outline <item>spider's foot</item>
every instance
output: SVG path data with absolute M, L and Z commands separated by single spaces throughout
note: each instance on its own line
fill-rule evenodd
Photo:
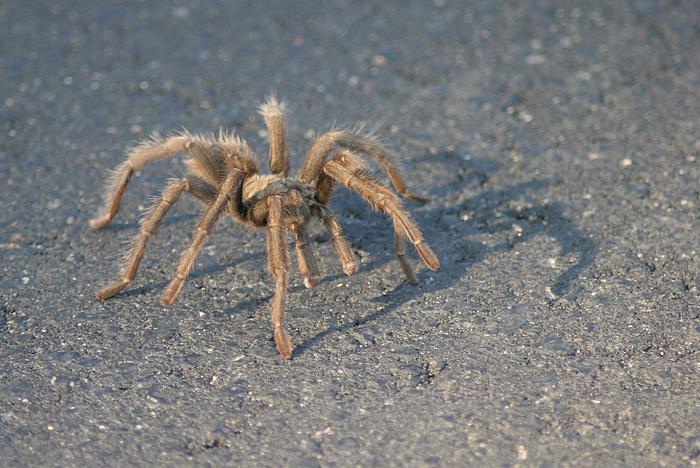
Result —
M 427 243 L 422 241 L 414 245 L 417 251 L 422 260 L 426 265 L 426 266 L 432 270 L 438 270 L 440 266 L 439 260 L 437 256 Z
M 178 278 L 173 279 L 166 288 L 161 298 L 161 303 L 164 305 L 171 305 L 175 300 L 179 294 L 185 282 L 179 280 Z
M 350 262 L 352 263 L 347 263 L 343 265 L 343 270 L 346 275 L 351 276 L 355 274 L 358 270 L 357 264 L 354 262 Z
M 278 351 L 281 356 L 286 359 L 291 359 L 292 355 L 292 347 L 291 342 L 287 333 L 285 329 L 281 327 L 275 329 L 274 337 Z
M 106 287 L 99 291 L 95 294 L 96 298 L 100 300 L 105 300 L 113 296 L 125 288 L 130 282 L 125 280 L 120 280 Z
M 99 229 L 107 225 L 111 220 L 111 216 L 108 214 L 89 220 L 89 224 L 92 229 Z
M 318 285 L 319 281 L 319 279 L 316 275 L 312 277 L 304 277 L 304 284 L 306 288 L 312 288 Z

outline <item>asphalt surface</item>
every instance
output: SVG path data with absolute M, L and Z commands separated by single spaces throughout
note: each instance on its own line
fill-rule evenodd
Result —
M 7 0 L 0 9 L 0 465 L 179 465 L 348 466 L 353 465 L 626 466 L 688 465 L 700 462 L 700 261 L 700 191 L 700 2 L 690 1 L 351 2 L 96 2 Z M 138 278 L 123 294 L 103 303 L 93 298 L 96 290 L 115 277 L 124 244 L 138 228 L 139 210 L 182 165 L 158 162 L 133 179 L 118 218 L 106 230 L 91 232 L 86 223 L 96 213 L 107 171 L 122 160 L 125 147 L 154 131 L 237 129 L 266 160 L 265 134 L 255 106 L 272 90 L 289 102 L 292 164 L 296 169 L 316 130 L 363 121 L 379 131 L 402 158 L 412 190 L 432 197 L 426 205 L 407 204 L 443 262 L 438 273 L 420 267 L 420 286 L 407 285 L 393 256 L 391 225 L 348 192 L 339 191 L 332 204 L 362 265 L 356 277 L 344 277 L 325 232 L 317 225 L 312 232 L 324 278 L 318 288 L 306 291 L 298 274 L 292 277 L 286 323 L 296 349 L 293 361 L 281 360 L 274 347 L 269 317 L 273 284 L 265 268 L 265 234 L 223 221 L 209 241 L 177 303 L 166 309 L 158 300 L 202 210 L 189 198 L 175 206 L 149 247 Z

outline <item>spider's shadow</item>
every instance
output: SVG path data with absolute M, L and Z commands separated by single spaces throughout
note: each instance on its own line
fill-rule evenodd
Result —
M 591 238 L 579 229 L 573 221 L 565 216 L 565 207 L 560 203 L 529 204 L 524 209 L 517 201 L 527 198 L 528 194 L 542 190 L 550 184 L 547 180 L 535 180 L 496 190 L 487 189 L 463 203 L 450 206 L 443 210 L 417 216 L 420 225 L 424 227 L 425 236 L 436 249 L 442 260 L 441 270 L 435 273 L 422 272 L 419 276 L 419 285 L 415 286 L 402 282 L 392 290 L 371 300 L 385 306 L 380 310 L 344 323 L 331 325 L 328 329 L 306 340 L 294 350 L 296 355 L 302 354 L 332 333 L 345 331 L 378 320 L 403 304 L 421 295 L 449 288 L 458 282 L 469 268 L 490 254 L 509 251 L 519 244 L 544 234 L 555 238 L 561 247 L 560 257 L 575 255 L 578 259 L 555 279 L 550 288 L 553 294 L 558 297 L 574 294 L 572 285 L 581 272 L 593 263 L 597 248 Z M 467 238 L 484 233 L 505 235 L 507 240 L 487 249 L 481 243 L 471 242 Z M 440 229 L 440 218 L 446 215 L 458 215 L 466 211 L 474 213 L 467 220 L 448 229 Z M 448 199 L 465 188 L 457 183 L 442 185 L 437 191 L 439 198 Z M 474 171 L 477 186 L 484 186 L 488 180 L 488 174 L 477 167 Z M 459 248 L 463 254 L 449 258 L 447 254 Z M 379 254 L 382 263 L 394 259 L 385 254 Z M 523 230 L 518 234 L 513 233 L 513 226 L 516 222 Z M 451 246 L 452 250 L 443 249 L 439 246 Z M 430 274 L 431 282 L 425 281 Z
M 210 265 L 199 269 L 195 269 L 188 275 L 187 280 L 189 282 L 224 270 L 228 267 L 240 265 L 253 261 L 262 261 L 262 253 L 254 253 L 239 257 L 235 257 L 234 262 L 219 263 Z M 164 290 L 170 280 L 154 283 L 150 283 L 137 288 L 129 289 L 119 294 L 122 297 L 140 296 L 156 290 Z
M 198 219 L 200 217 L 195 214 L 181 214 L 177 215 L 166 216 L 160 224 L 160 230 L 170 225 L 179 225 L 185 222 L 188 222 L 194 219 Z M 124 222 L 111 222 L 101 230 L 106 232 L 113 231 L 131 230 L 137 232 L 140 226 L 138 221 Z
M 199 278 L 207 277 L 231 267 L 250 268 L 258 268 L 265 265 L 266 253 L 261 251 L 240 256 L 235 256 L 228 262 L 213 264 L 200 268 L 196 268 L 189 274 L 187 279 L 188 283 Z M 254 308 L 259 304 L 269 302 L 273 297 L 273 291 L 263 294 L 251 299 L 237 302 L 234 306 L 219 313 L 219 315 L 230 316 Z M 129 289 L 120 293 L 120 297 L 127 297 L 140 296 L 156 290 L 163 290 L 167 285 L 169 280 L 151 283 L 135 288 Z M 371 270 L 385 263 L 391 259 L 378 258 L 361 266 L 361 270 Z M 321 283 L 331 283 L 346 277 L 342 272 L 327 276 L 321 277 Z M 305 286 L 295 285 L 288 288 L 289 294 L 305 290 Z M 329 256 L 328 260 L 338 262 L 338 269 L 340 269 L 340 264 L 337 257 Z M 314 238 L 318 242 L 330 242 L 326 235 L 326 238 Z
M 223 311 L 218 315 L 225 316 L 230 316 L 245 312 L 262 304 L 269 304 L 273 300 L 274 292 L 267 292 L 267 293 L 247 300 L 238 302 L 232 307 Z M 347 277 L 344 273 L 336 273 L 331 275 L 320 277 L 320 283 L 316 288 L 328 287 L 329 284 Z M 372 269 L 377 268 L 391 259 L 377 259 L 362 265 L 362 267 L 356 276 L 360 274 L 364 270 L 368 271 Z M 289 293 L 303 292 L 307 289 L 299 284 L 288 288 Z M 270 284 L 273 284 L 271 279 Z M 328 258 L 332 261 L 334 259 Z

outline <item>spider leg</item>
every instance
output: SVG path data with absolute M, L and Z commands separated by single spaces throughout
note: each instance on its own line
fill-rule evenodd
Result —
M 331 151 L 337 146 L 350 150 L 366 154 L 382 166 L 391 180 L 394 187 L 403 197 L 419 202 L 426 202 L 426 198 L 412 194 L 408 191 L 402 175 L 392 160 L 391 154 L 377 139 L 370 135 L 363 135 L 357 131 L 337 130 L 332 130 L 318 137 L 312 145 L 307 154 L 299 178 L 302 182 L 310 183 L 322 174 L 323 165 Z
M 151 162 L 172 157 L 182 152 L 191 138 L 187 135 L 169 137 L 164 140 L 155 138 L 140 143 L 129 153 L 126 161 L 113 170 L 106 187 L 104 199 L 103 214 L 92 219 L 89 223 L 94 230 L 106 226 L 118 212 L 121 200 L 127 185 L 134 172 Z
M 312 207 L 313 212 L 318 216 L 324 225 L 332 240 L 338 256 L 341 262 L 344 272 L 349 276 L 357 273 L 357 267 L 354 255 L 348 243 L 343 234 L 341 226 L 335 217 L 326 206 L 318 204 Z
M 170 182 L 163 191 L 159 201 L 151 207 L 141 222 L 141 230 L 134 238 L 132 245 L 125 259 L 120 279 L 112 284 L 95 293 L 98 299 L 104 300 L 116 294 L 126 287 L 134 278 L 137 272 L 140 262 L 143 257 L 147 242 L 156 231 L 160 223 L 172 205 L 176 202 L 183 192 L 190 192 L 189 182 L 185 179 L 178 179 Z
M 285 133 L 286 123 L 284 111 L 285 111 L 285 106 L 283 102 L 278 102 L 274 95 L 268 97 L 266 101 L 259 106 L 259 112 L 263 117 L 268 129 L 269 151 L 269 166 L 272 173 L 276 174 L 280 173 L 286 176 L 288 171 L 288 152 L 285 140 Z
M 354 173 L 337 160 L 330 160 L 323 166 L 323 170 L 326 174 L 346 187 L 354 191 L 363 198 L 375 209 L 380 210 L 386 214 L 391 216 L 399 233 L 409 239 L 421 258 L 428 268 L 435 270 L 439 269 L 439 259 L 425 241 L 420 230 L 400 204 L 400 199 L 391 191 L 365 173 L 361 172 Z
M 274 337 L 278 351 L 284 359 L 290 359 L 292 355 L 292 345 L 283 324 L 284 311 L 287 299 L 287 282 L 289 266 L 285 236 L 282 224 L 282 219 L 284 207 L 282 197 L 278 195 L 268 197 L 268 240 L 267 244 L 268 258 L 268 268 L 276 280 L 276 285 L 271 318 L 274 326 Z
M 249 174 L 257 171 L 254 153 L 248 144 L 234 133 L 220 130 L 218 135 L 193 135 L 190 141 L 185 145 L 185 151 L 190 158 L 185 162 L 192 173 L 196 174 L 211 185 L 218 187 L 226 177 L 230 169 L 235 168 Z
M 415 272 L 406 254 L 405 240 L 401 232 L 401 228 L 394 221 L 394 245 L 397 259 L 408 281 L 412 284 L 417 284 L 418 282 Z
M 417 284 L 417 278 L 405 251 L 405 241 L 402 232 L 401 227 L 394 221 L 394 243 L 397 259 L 408 281 L 413 284 Z M 362 173 L 366 173 L 368 170 L 357 157 L 348 151 L 343 150 L 331 159 L 340 163 L 354 174 Z M 317 186 L 316 199 L 321 203 L 326 204 L 330 198 L 335 180 L 333 179 L 324 172 L 319 175 Z
M 326 172 L 321 171 L 317 180 L 315 197 L 318 202 L 326 205 L 330 199 L 336 181 L 325 173 Z M 340 162 L 349 170 L 353 173 L 364 172 L 369 172 L 369 170 L 356 155 L 347 150 L 341 150 L 330 160 L 335 160 Z
M 216 198 L 201 218 L 196 227 L 191 244 L 182 256 L 177 269 L 176 274 L 164 291 L 161 301 L 164 305 L 171 305 L 177 297 L 181 290 L 187 277 L 193 266 L 196 258 L 203 247 L 205 239 L 211 232 L 214 226 L 230 201 L 239 197 L 239 193 L 242 189 L 242 184 L 244 173 L 237 169 L 233 169 L 229 173 L 222 185 Z
M 306 225 L 299 225 L 294 228 L 296 256 L 299 270 L 304 277 L 304 283 L 307 288 L 311 288 L 317 285 L 320 276 L 316 260 L 310 245 Z

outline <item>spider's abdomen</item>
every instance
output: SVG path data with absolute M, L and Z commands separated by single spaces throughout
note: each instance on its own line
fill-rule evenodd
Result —
M 255 174 L 258 170 L 253 151 L 243 140 L 232 134 L 221 133 L 216 136 L 186 135 L 190 139 L 185 146 L 185 150 L 190 157 L 185 163 L 192 174 L 202 179 L 218 189 L 230 171 L 235 168 L 240 170 L 246 174 Z

